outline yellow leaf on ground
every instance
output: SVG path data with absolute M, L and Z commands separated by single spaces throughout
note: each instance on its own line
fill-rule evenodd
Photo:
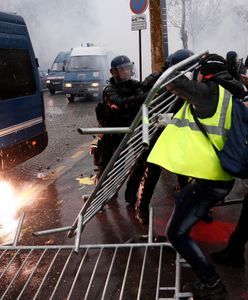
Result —
M 94 185 L 95 183 L 95 177 L 97 176 L 94 176 L 90 177 L 85 177 L 81 178 L 77 178 L 75 179 L 80 182 L 78 183 L 81 185 Z

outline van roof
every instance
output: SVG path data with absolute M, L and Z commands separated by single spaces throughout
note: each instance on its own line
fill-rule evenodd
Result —
M 107 55 L 107 53 L 106 49 L 99 47 L 80 47 L 76 48 L 73 48 L 71 55 L 71 56 L 75 56 L 90 55 Z
M 4 12 L 0 11 L 0 21 L 8 23 L 12 23 L 17 24 L 25 25 L 24 19 L 20 16 L 14 13 L 8 12 Z

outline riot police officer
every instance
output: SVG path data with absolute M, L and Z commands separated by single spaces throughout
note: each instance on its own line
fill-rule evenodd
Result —
M 131 124 L 146 96 L 146 92 L 149 88 L 149 84 L 141 85 L 143 84 L 131 77 L 134 75 L 133 69 L 134 65 L 127 56 L 121 55 L 114 58 L 111 62 L 111 67 L 110 71 L 112 75 L 107 86 L 106 87 L 103 92 L 103 102 L 98 104 L 96 108 L 96 115 L 100 127 L 129 127 Z M 94 164 L 98 167 L 97 174 L 98 180 L 104 170 L 111 158 L 114 152 L 117 148 L 123 137 L 123 134 L 105 134 L 100 136 L 99 137 L 97 147 L 94 152 Z

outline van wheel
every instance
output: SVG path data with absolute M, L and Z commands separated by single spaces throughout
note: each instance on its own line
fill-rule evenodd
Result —
M 67 98 L 69 102 L 74 102 L 75 95 L 74 97 L 74 95 L 72 95 L 68 97 Z
M 50 94 L 53 95 L 55 94 L 55 90 L 51 89 L 49 89 Z

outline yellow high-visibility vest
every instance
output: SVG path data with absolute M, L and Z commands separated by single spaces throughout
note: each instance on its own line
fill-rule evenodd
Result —
M 195 122 L 191 110 L 191 105 L 186 101 L 181 109 L 177 112 L 160 136 L 153 148 L 148 158 L 148 162 L 156 164 L 174 173 L 202 179 L 217 180 L 231 180 L 234 178 L 224 171 L 212 144 L 220 151 L 223 147 L 226 140 L 226 136 L 231 125 L 232 97 L 230 93 L 219 85 L 219 98 L 216 112 L 212 117 L 203 119 L 198 118 L 208 134 L 209 139 L 206 137 Z

